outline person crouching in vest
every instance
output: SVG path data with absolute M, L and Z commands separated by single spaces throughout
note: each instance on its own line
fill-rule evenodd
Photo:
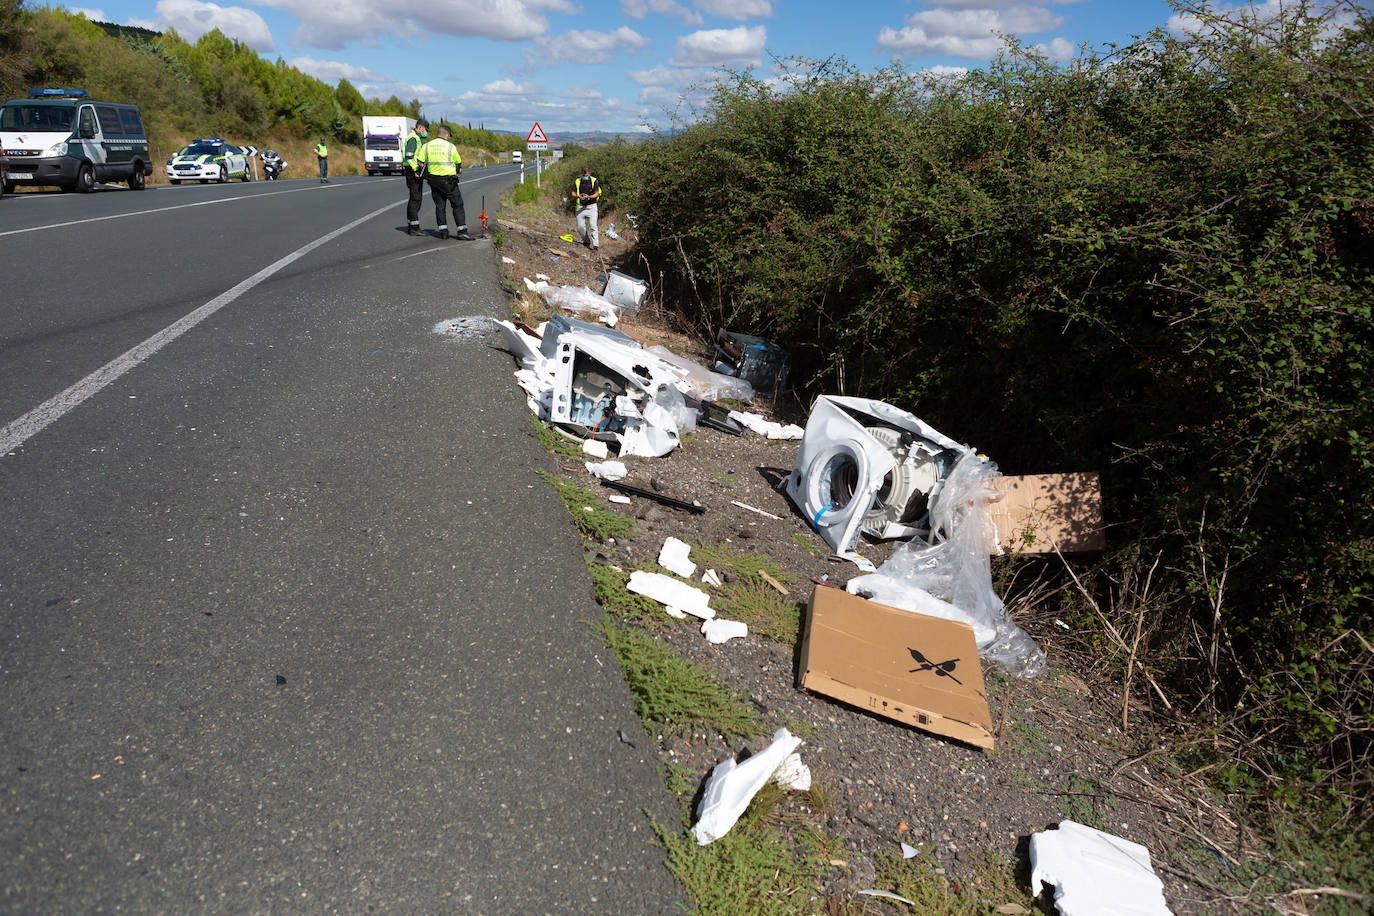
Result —
M 446 239 L 450 237 L 447 224 L 446 203 L 452 208 L 456 223 L 454 237 L 460 240 L 475 240 L 467 231 L 463 202 L 458 187 L 462 159 L 457 149 L 450 141 L 451 134 L 447 126 L 441 125 L 437 127 L 437 137 L 427 142 L 422 148 L 419 159 L 423 164 L 436 209 L 436 220 L 439 238 Z
M 419 213 L 422 201 L 425 183 L 424 178 L 424 166 L 420 161 L 419 156 L 428 133 L 428 122 L 421 117 L 405 139 L 402 148 L 403 173 L 408 193 L 406 212 L 408 234 L 412 236 L 422 236 L 419 221 Z
M 582 170 L 582 176 L 575 181 L 574 198 L 576 202 L 576 225 L 583 244 L 596 251 L 599 247 L 598 214 L 598 202 L 601 191 L 599 183 L 595 177 L 590 175 L 589 168 L 584 166 Z

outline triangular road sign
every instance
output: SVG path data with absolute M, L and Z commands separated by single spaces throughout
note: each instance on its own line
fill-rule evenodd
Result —
M 527 143 L 545 143 L 549 142 L 547 137 L 540 126 L 536 121 L 532 129 L 527 137 Z

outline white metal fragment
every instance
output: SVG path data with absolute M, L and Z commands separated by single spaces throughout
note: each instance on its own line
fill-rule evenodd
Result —
M 664 540 L 658 559 L 659 565 L 684 578 L 690 578 L 696 570 L 696 564 L 689 559 L 690 545 L 674 537 L 669 536 Z
M 801 739 L 793 735 L 785 728 L 781 728 L 775 733 L 772 744 L 739 764 L 732 756 L 718 764 L 712 771 L 704 787 L 702 797 L 697 809 L 697 822 L 691 830 L 699 845 L 707 845 L 729 832 L 757 792 L 764 786 L 781 764 L 801 743 Z
M 601 462 L 584 462 L 589 473 L 599 478 L 614 481 L 628 476 L 628 469 L 623 462 L 616 460 L 609 460 Z
M 706 592 L 666 575 L 636 569 L 631 576 L 626 588 L 631 592 L 644 595 L 662 603 L 670 609 L 677 609 L 706 620 L 714 618 L 715 612 L 709 605 L 709 596 Z
M 748 627 L 744 622 L 728 620 L 720 618 L 714 618 L 704 622 L 700 630 L 708 641 L 717 645 L 722 644 L 732 638 L 741 638 L 748 635 Z
M 723 582 L 715 569 L 708 569 L 702 574 L 701 581 L 704 583 L 716 587 L 722 587 Z
M 1171 916 L 1162 892 L 1162 883 L 1152 870 L 1148 848 L 1144 846 L 1069 820 L 1060 823 L 1057 830 L 1035 833 L 1030 838 L 1031 891 L 1037 895 L 1045 884 L 1055 884 L 1054 903 L 1062 916 Z

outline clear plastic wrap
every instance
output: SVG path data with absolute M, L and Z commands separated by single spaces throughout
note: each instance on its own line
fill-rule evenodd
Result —
M 673 353 L 661 345 L 648 347 L 649 351 L 681 372 L 683 383 L 689 387 L 688 393 L 698 401 L 707 400 L 715 401 L 725 398 L 733 398 L 745 403 L 753 400 L 755 393 L 753 386 L 746 380 L 716 372 L 704 366 Z
M 966 622 L 973 627 L 980 654 L 1014 676 L 1033 677 L 1044 671 L 1045 656 L 1031 638 L 1012 621 L 992 587 L 989 552 L 994 530 L 987 504 L 997 496 L 987 485 L 999 473 L 992 463 L 969 452 L 958 463 L 933 496 L 931 507 L 931 534 L 928 542 L 917 537 L 902 544 L 877 572 L 849 580 L 847 591 L 884 604 L 933 616 Z

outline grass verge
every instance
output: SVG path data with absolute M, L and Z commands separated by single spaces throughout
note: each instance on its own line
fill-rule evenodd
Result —
M 686 736 L 699 729 L 722 734 L 756 738 L 765 732 L 753 708 L 743 696 L 720 684 L 703 668 L 678 657 L 671 647 L 630 626 L 620 626 L 608 616 L 592 627 L 616 657 L 633 697 L 636 710 L 649 732 Z
M 633 530 L 635 524 L 634 520 L 620 515 L 603 507 L 600 495 L 567 479 L 539 470 L 538 475 L 554 488 L 572 516 L 573 524 L 583 537 L 601 541 L 628 536 Z

